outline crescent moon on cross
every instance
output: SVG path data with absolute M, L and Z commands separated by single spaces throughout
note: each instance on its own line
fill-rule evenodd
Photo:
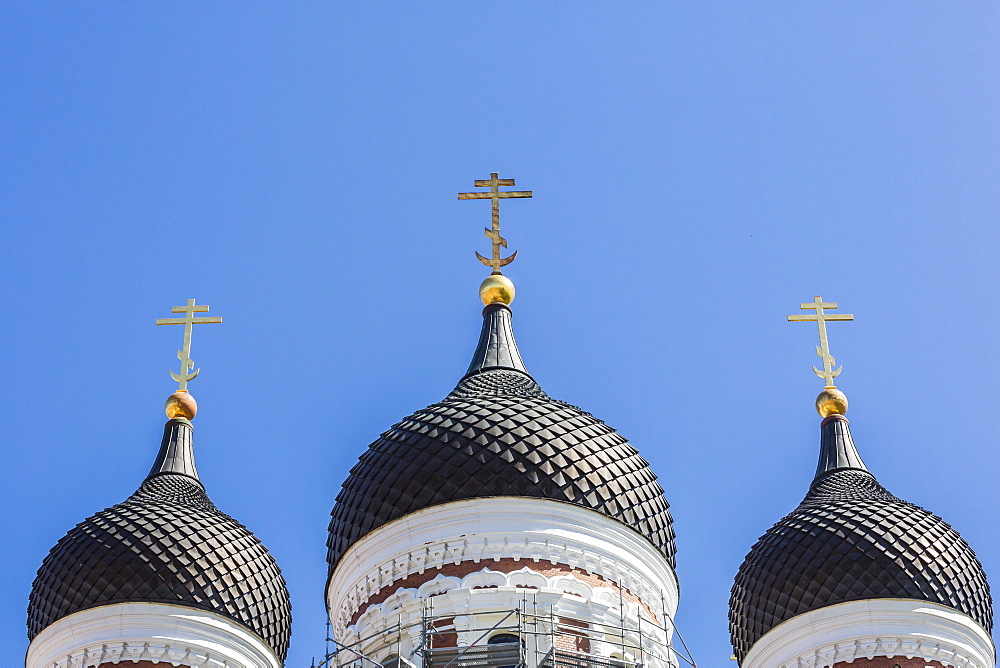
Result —
M 517 256 L 518 252 L 514 251 L 512 255 L 507 258 L 498 258 L 495 260 L 487 258 L 477 252 L 476 253 L 477 258 L 485 265 L 499 269 L 499 267 L 509 265 Z

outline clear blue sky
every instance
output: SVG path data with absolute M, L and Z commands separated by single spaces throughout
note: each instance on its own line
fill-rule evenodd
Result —
M 326 524 L 339 484 L 368 443 L 399 418 L 446 395 L 465 370 L 479 331 L 478 282 L 487 274 L 472 252 L 487 253 L 488 205 L 454 197 L 495 170 L 536 196 L 504 204 L 504 234 L 520 255 L 506 272 L 518 285 L 514 326 L 528 367 L 550 395 L 582 406 L 630 437 L 658 474 L 676 515 L 681 603 L 678 625 L 702 667 L 730 666 L 726 612 L 731 580 L 751 544 L 803 497 L 814 470 L 818 441 L 815 327 L 784 320 L 816 294 L 838 303 L 857 320 L 829 327 L 856 440 L 869 467 L 893 493 L 937 512 L 962 532 L 1000 585 L 997 416 L 1000 8 L 992 2 L 708 3 L 376 3 L 10 2 L 0 7 L 2 146 L 3 452 L 0 665 L 17 666 L 27 645 L 23 614 L 32 578 L 48 549 L 76 522 L 132 493 L 156 454 L 180 331 L 152 324 L 192 296 L 226 321 L 195 331 L 196 446 L 202 477 L 215 504 L 248 525 L 272 551 L 290 583 L 295 618 L 288 666 L 302 668 L 323 649 Z

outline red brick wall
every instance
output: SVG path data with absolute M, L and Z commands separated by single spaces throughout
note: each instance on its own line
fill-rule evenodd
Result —
M 918 658 L 908 659 L 904 656 L 891 658 L 881 657 L 876 657 L 870 660 L 866 658 L 855 659 L 852 663 L 842 662 L 834 664 L 834 668 L 935 668 L 943 668 L 944 664 L 937 661 L 928 661 Z
M 589 653 L 590 649 L 590 638 L 586 637 L 588 625 L 580 620 L 574 620 L 566 618 L 559 618 L 560 627 L 557 629 L 556 644 L 557 648 L 583 653 Z
M 441 628 L 444 632 L 431 634 L 428 643 L 428 648 L 445 647 L 455 647 L 458 643 L 458 637 L 457 633 L 454 629 L 454 617 L 449 618 L 443 618 L 434 620 L 431 624 L 434 629 Z
M 409 588 L 416 588 L 439 575 L 459 577 L 488 568 L 492 570 L 507 573 L 526 567 L 547 577 L 570 574 L 592 587 L 609 587 L 617 589 L 617 584 L 598 575 L 570 567 L 564 564 L 552 564 L 548 562 L 537 562 L 505 558 L 498 561 L 484 560 L 478 563 L 470 561 L 457 564 L 447 564 L 438 569 L 429 569 L 420 574 L 413 574 L 384 588 L 367 600 L 353 616 L 350 623 L 354 624 L 370 605 L 384 602 L 387 598 L 400 589 Z M 622 592 L 622 597 L 629 602 L 639 603 L 654 620 L 659 620 L 659 615 L 654 613 L 653 609 L 659 609 L 659 602 L 654 603 L 652 609 L 626 588 Z

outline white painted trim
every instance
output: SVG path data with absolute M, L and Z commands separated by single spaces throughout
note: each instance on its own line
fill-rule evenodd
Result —
M 796 616 L 772 629 L 755 643 L 742 663 L 742 668 L 822 668 L 840 662 L 851 662 L 858 658 L 889 657 L 902 656 L 940 662 L 945 665 L 961 668 L 992 668 L 995 664 L 995 649 L 989 633 L 970 617 L 953 609 L 930 602 L 906 599 L 869 599 L 828 606 Z
M 491 497 L 456 501 L 429 507 L 394 520 L 359 539 L 343 555 L 327 586 L 327 605 L 336 631 L 344 632 L 355 612 L 373 595 L 403 578 L 448 564 L 477 563 L 509 558 L 530 563 L 543 561 L 578 568 L 623 585 L 654 609 L 659 609 L 662 595 L 669 618 L 675 616 L 679 595 L 676 575 L 665 558 L 645 537 L 605 515 L 577 505 L 545 499 L 517 497 Z
M 33 639 L 28 649 L 25 664 L 27 668 L 85 668 L 107 663 L 135 662 L 145 660 L 177 666 L 191 666 L 195 668 L 281 668 L 281 663 L 270 648 L 254 633 L 231 619 L 209 612 L 175 605 L 136 602 L 116 604 L 87 609 L 60 619 L 46 628 Z
M 361 636 L 367 636 L 374 630 L 381 630 L 395 625 L 401 610 L 411 601 L 433 598 L 435 615 L 468 614 L 471 599 L 498 598 L 511 599 L 505 609 L 513 609 L 525 606 L 526 594 L 543 596 L 545 612 L 551 604 L 553 613 L 576 617 L 607 618 L 599 622 L 619 626 L 623 603 L 627 628 L 638 627 L 640 613 L 647 623 L 658 623 L 640 604 L 620 598 L 618 590 L 612 587 L 593 587 L 569 573 L 549 577 L 526 567 L 509 573 L 484 568 L 461 578 L 441 575 L 425 582 L 418 588 L 400 588 L 380 604 L 371 604 L 348 630 Z M 491 602 L 481 609 L 497 610 L 498 603 Z M 442 597 L 454 591 L 462 602 L 456 603 L 456 597 Z M 412 607 L 423 609 L 421 605 Z

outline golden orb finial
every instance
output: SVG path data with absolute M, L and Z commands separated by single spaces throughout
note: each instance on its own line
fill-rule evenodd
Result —
M 501 302 L 509 306 L 515 297 L 515 289 L 512 281 L 498 272 L 492 274 L 483 281 L 479 290 L 480 297 L 484 305 L 489 305 L 493 303 Z
M 842 392 L 834 387 L 826 387 L 818 396 L 816 400 L 816 407 L 819 414 L 824 418 L 834 414 L 845 415 L 848 408 L 848 401 L 846 395 Z
M 197 403 L 191 394 L 186 391 L 177 391 L 168 397 L 165 404 L 165 411 L 168 418 L 173 419 L 181 418 L 189 420 L 193 419 L 197 412 Z

